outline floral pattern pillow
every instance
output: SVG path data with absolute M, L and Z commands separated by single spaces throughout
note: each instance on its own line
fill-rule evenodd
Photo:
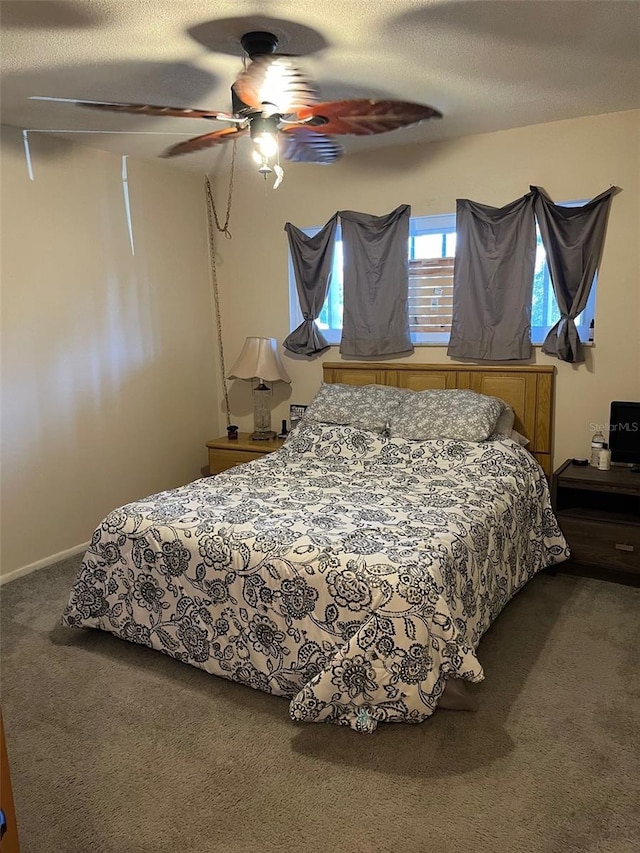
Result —
M 391 426 L 391 436 L 414 440 L 424 440 L 444 438 L 478 442 L 486 440 L 495 432 L 496 424 L 504 406 L 504 401 L 468 390 L 430 390 L 414 393 L 404 399 L 392 415 Z
M 304 412 L 303 421 L 355 426 L 361 429 L 380 432 L 388 425 L 403 400 L 413 392 L 397 388 L 375 384 L 362 386 L 355 386 L 337 383 L 331 384 L 323 383 L 315 397 Z

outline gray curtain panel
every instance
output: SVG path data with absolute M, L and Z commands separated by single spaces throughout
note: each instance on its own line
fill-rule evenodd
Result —
M 343 328 L 340 349 L 342 355 L 372 358 L 395 354 L 409 354 L 414 351 L 410 337 L 408 313 L 408 251 L 409 225 L 411 209 L 409 205 L 402 205 L 384 217 L 350 211 L 340 211 L 344 258 L 344 305 Z
M 547 257 L 550 274 L 561 317 L 546 336 L 542 351 L 570 363 L 584 362 L 583 350 L 574 320 L 584 310 L 601 257 L 612 196 L 617 188 L 613 186 L 581 207 L 566 207 L 554 204 L 540 187 L 530 187 L 536 192 L 535 211 Z
M 321 311 L 330 285 L 335 248 L 335 236 L 338 218 L 337 212 L 325 225 L 317 235 L 310 237 L 288 222 L 285 227 L 288 237 L 293 264 L 298 297 L 303 316 L 303 322 L 283 341 L 283 346 L 290 351 L 309 356 L 329 348 L 328 344 L 315 322 Z
M 448 354 L 453 357 L 481 360 L 512 360 L 529 358 L 532 352 L 531 337 L 531 308 L 536 246 L 534 207 L 534 193 L 531 192 L 501 208 L 487 206 L 465 199 L 458 199 L 456 222 L 457 237 L 454 273 L 452 324 Z

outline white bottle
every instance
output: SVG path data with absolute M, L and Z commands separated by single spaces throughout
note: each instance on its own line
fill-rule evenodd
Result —
M 598 469 L 603 471 L 610 470 L 611 466 L 611 451 L 605 444 L 603 449 L 599 451 L 598 458 Z
M 599 455 L 601 450 L 603 450 L 605 443 L 604 435 L 598 430 L 593 436 L 591 442 L 591 452 L 590 465 L 596 468 L 598 467 Z

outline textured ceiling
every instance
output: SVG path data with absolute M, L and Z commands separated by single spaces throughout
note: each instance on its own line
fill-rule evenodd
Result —
M 293 0 L 218 0 L 206 3 L 195 0 L 93 0 L 61 2 L 33 0 L 4 0 L 0 3 L 2 123 L 23 129 L 93 131 L 67 137 L 91 146 L 134 156 L 155 157 L 171 144 L 215 128 L 202 120 L 135 116 L 87 111 L 69 104 L 27 100 L 30 95 L 163 104 L 229 110 L 231 83 L 242 68 L 240 36 L 253 28 L 273 31 L 280 40 L 279 51 L 301 57 L 298 64 L 316 81 L 324 98 L 361 97 L 404 99 L 430 105 L 443 112 L 443 118 L 378 136 L 365 138 L 341 137 L 348 152 L 408 142 L 426 142 L 574 117 L 640 108 L 640 0 Z M 211 165 L 212 151 L 176 158 L 175 165 L 203 171 Z

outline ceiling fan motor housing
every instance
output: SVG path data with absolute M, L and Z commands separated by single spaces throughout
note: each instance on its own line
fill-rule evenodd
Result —
M 250 59 L 260 56 L 273 54 L 276 50 L 278 45 L 278 39 L 271 33 L 260 31 L 254 31 L 245 34 L 241 38 L 241 44 Z

